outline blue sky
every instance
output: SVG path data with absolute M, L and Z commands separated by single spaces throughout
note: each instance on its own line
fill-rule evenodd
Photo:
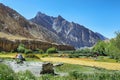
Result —
M 0 0 L 0 2 L 14 9 L 21 14 L 26 18 L 29 19 L 34 17 L 38 11 L 39 11 L 48 15 L 57 17 L 56 16 L 60 15 L 66 19 L 71 22 L 72 21 L 79 24 L 83 25 L 88 28 L 95 32 L 98 32 L 109 38 L 114 38 L 115 36 L 115 31 L 119 31 L 120 29 L 120 0 Z

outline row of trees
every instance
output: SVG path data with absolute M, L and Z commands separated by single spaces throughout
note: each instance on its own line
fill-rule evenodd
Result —
M 25 45 L 24 44 L 20 44 L 17 49 L 18 52 L 23 53 L 27 53 L 25 54 L 32 53 L 42 53 L 40 54 L 45 53 L 42 49 L 38 49 L 38 48 L 32 51 L 33 50 L 25 48 Z M 46 51 L 46 53 L 57 53 L 57 49 L 54 47 L 50 47 L 52 48 L 48 48 Z
M 93 48 L 93 52 L 96 52 L 100 54 L 100 55 L 109 56 L 112 58 L 116 59 L 116 60 L 120 61 L 120 32 L 116 32 L 116 38 L 112 39 L 108 41 L 98 41 L 98 42 Z

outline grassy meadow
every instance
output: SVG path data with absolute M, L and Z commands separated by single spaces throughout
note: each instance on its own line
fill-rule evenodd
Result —
M 55 62 L 53 63 L 58 62 L 60 62 L 70 64 L 74 64 L 88 66 L 93 67 L 104 68 L 110 70 L 120 70 L 120 63 L 116 62 L 116 60 L 112 59 L 111 59 L 107 57 L 100 56 L 96 59 L 89 57 L 90 58 L 85 57 L 77 58 L 68 58 L 67 55 L 69 54 L 62 54 L 62 57 L 59 57 L 59 54 L 33 54 L 38 57 L 39 58 L 34 57 L 36 58 L 32 57 L 34 58 L 26 58 L 27 61 L 42 61 Z M 7 54 L 1 53 L 0 56 L 0 58 L 10 58 L 8 59 L 13 58 L 15 58 L 15 55 L 18 53 L 5 53 Z M 26 55 L 27 54 L 23 54 L 24 58 Z M 31 55 L 32 55 L 32 54 L 28 54 Z
M 84 66 L 76 64 L 67 64 L 65 63 L 61 66 L 55 67 L 55 71 L 58 75 L 47 74 L 39 76 L 38 78 L 38 76 L 34 76 L 30 71 L 21 71 L 17 73 L 16 73 L 8 66 L 2 63 L 0 63 L 0 80 L 119 80 L 120 78 L 120 71 L 116 70 L 108 70 L 106 69 L 100 68 L 93 66 L 95 67 Z
M 25 57 L 26 61 L 33 61 L 37 62 L 38 61 L 46 62 L 59 63 L 63 63 L 63 65 L 54 68 L 55 72 L 58 75 L 46 74 L 39 76 L 35 76 L 29 71 L 21 71 L 17 73 L 16 73 L 8 66 L 2 63 L 0 63 L 0 80 L 119 80 L 120 78 L 120 64 L 118 61 L 117 63 L 115 59 L 112 59 L 107 56 L 103 56 L 93 57 L 83 56 L 79 55 L 79 57 L 75 57 L 77 56 L 73 54 L 72 56 L 76 56 L 71 58 L 71 54 L 66 52 L 61 52 L 57 53 L 51 53 L 53 54 L 45 53 L 41 53 L 43 54 L 37 53 L 31 53 L 27 54 L 23 53 L 22 55 Z M 4 60 L 13 60 L 13 59 L 17 53 L 16 51 L 15 53 L 9 52 L 1 52 L 0 54 L 0 58 Z M 6 77 L 7 75 L 7 79 Z

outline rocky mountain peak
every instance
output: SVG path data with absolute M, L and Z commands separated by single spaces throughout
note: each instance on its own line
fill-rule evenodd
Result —
M 43 25 L 43 27 L 44 27 L 56 34 L 64 44 L 66 44 L 74 46 L 75 48 L 86 47 L 84 46 L 89 47 L 90 47 L 94 45 L 98 40 L 103 40 L 103 38 L 102 38 L 95 33 L 84 26 L 77 23 L 71 22 L 70 22 L 66 20 L 60 15 L 56 16 L 58 17 L 53 17 L 46 15 L 44 18 L 43 16 L 41 21 L 41 18 L 37 18 L 36 20 L 36 17 L 32 19 L 33 22 L 38 24 L 39 25 Z
M 60 22 L 61 21 L 66 20 L 60 15 L 59 14 L 57 18 Z
M 53 43 L 62 43 L 59 39 L 59 37 L 57 35 L 45 28 L 40 25 L 34 24 L 36 23 L 31 22 L 26 19 L 16 11 L 2 4 L 0 4 L 0 33 L 9 34 L 14 36 L 18 36 L 31 39 L 44 40 L 42 41 Z M 45 24 L 46 26 L 50 26 L 51 25 L 49 21 L 47 21 L 45 22 L 44 18 L 40 18 L 42 19 L 40 20 L 44 22 L 41 24 Z M 40 17 L 41 15 L 45 15 L 39 12 Z M 49 24 L 46 24 L 47 22 Z M 16 38 L 17 37 L 13 38 L 16 39 Z M 47 19 L 46 17 L 45 19 Z
M 39 12 L 38 12 L 36 16 L 29 21 L 26 19 L 24 17 L 14 10 L 8 7 L 3 5 L 4 4 L 0 4 L 0 32 L 9 34 L 13 35 L 17 35 L 28 38 L 35 39 L 43 41 L 46 41 L 52 43 L 62 44 L 74 46 L 75 48 L 86 47 L 84 46 L 90 47 L 94 45 L 98 40 L 102 40 L 100 36 L 92 31 L 79 24 L 71 22 L 70 22 L 66 20 L 60 15 L 57 16 L 59 17 L 55 17 L 49 16 L 43 13 Z M 30 22 L 31 21 L 33 22 Z
M 36 16 L 37 17 L 43 17 L 47 16 L 47 15 L 39 11 Z

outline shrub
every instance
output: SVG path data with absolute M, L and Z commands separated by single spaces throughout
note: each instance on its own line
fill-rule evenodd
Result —
M 57 53 L 57 49 L 54 47 L 47 49 L 47 51 L 45 52 L 50 53 Z
M 25 49 L 24 53 L 26 54 L 31 53 L 32 53 L 32 50 L 30 49 Z
M 24 53 L 25 52 L 25 48 L 24 44 L 20 44 L 17 49 L 18 52 Z
M 45 52 L 41 49 L 37 49 L 33 51 L 35 52 L 33 53 L 40 53 L 41 54 Z
M 45 52 L 41 49 L 39 49 L 39 53 L 41 53 L 41 54 Z

